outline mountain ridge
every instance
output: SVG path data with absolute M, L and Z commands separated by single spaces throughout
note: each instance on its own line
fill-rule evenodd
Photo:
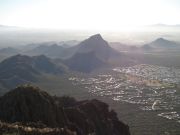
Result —
M 91 100 L 77 101 L 71 97 L 54 97 L 43 91 L 37 87 L 32 86 L 28 85 L 24 85 L 16 88 L 5 94 L 4 96 L 0 97 L 0 120 L 7 123 L 7 124 L 0 123 L 4 126 L 0 126 L 0 132 L 2 127 L 3 127 L 5 133 L 9 132 L 13 129 L 11 123 L 18 122 L 17 127 L 20 125 L 22 127 L 18 131 L 24 132 L 26 132 L 21 124 L 22 123 L 25 125 L 29 125 L 29 129 L 38 129 L 34 132 L 31 132 L 35 130 L 30 130 L 27 132 L 31 135 L 35 135 L 32 133 L 38 133 L 42 128 L 52 129 L 54 135 L 59 131 L 71 131 L 59 134 L 62 135 L 76 135 L 74 134 L 83 135 L 87 135 L 91 134 L 96 135 L 130 135 L 129 127 L 117 119 L 117 115 L 114 111 L 109 109 L 109 106 L 105 103 L 95 99 Z M 10 125 L 8 132 L 5 129 L 7 128 L 6 125 Z M 51 128 L 57 128 L 54 130 Z
M 33 56 L 33 57 L 17 54 L 19 55 L 12 56 L 4 60 L 0 63 L 0 80 L 2 84 L 6 87 L 9 86 L 9 88 L 12 88 L 17 85 L 21 84 L 34 82 L 38 81 L 37 77 L 42 75 L 43 74 L 62 74 L 66 73 L 66 67 L 64 66 L 56 65 L 52 60 L 47 57 L 43 55 L 37 56 Z M 14 78 L 16 78 L 17 81 L 16 82 Z
M 158 50 L 158 49 L 162 51 L 165 51 L 169 49 L 180 49 L 180 44 L 176 43 L 178 42 L 171 41 L 163 38 L 159 38 L 149 43 L 142 46 L 141 48 L 145 50 L 152 50 L 150 51 L 154 50 Z

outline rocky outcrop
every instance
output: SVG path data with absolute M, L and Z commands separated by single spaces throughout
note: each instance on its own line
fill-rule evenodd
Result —
M 20 86 L 4 95 L 4 96 L 0 98 L 0 120 L 6 123 L 0 125 L 0 132 L 6 132 L 5 128 L 9 129 L 6 131 L 14 131 L 18 126 L 23 135 L 26 132 L 30 134 L 36 133 L 47 134 L 49 133 L 50 135 L 59 134 L 72 135 L 70 134 L 85 135 L 130 135 L 128 126 L 118 120 L 116 113 L 112 110 L 110 110 L 107 104 L 97 100 L 76 101 L 73 97 L 54 97 L 36 87 L 30 86 Z M 12 126 L 18 122 L 17 126 Z M 26 131 L 29 126 L 30 131 Z
M 52 97 L 47 93 L 43 91 L 42 91 L 38 88 L 30 86 L 22 86 L 24 87 L 19 87 L 9 92 L 3 96 L 0 100 L 0 119 L 4 121 L 11 122 L 36 122 L 40 121 L 50 127 L 64 126 L 63 124 L 64 120 L 60 118 L 64 118 L 63 114 L 60 109 L 58 109 L 54 101 L 53 97 Z
M 9 123 L 1 122 L 0 120 L 0 134 L 3 135 L 77 135 L 76 132 L 71 131 L 67 128 L 53 128 L 47 127 L 44 125 L 40 125 L 36 123 L 29 123 L 25 125 L 26 124 L 20 123 Z

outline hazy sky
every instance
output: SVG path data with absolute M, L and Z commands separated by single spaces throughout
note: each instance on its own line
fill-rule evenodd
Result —
M 142 25 L 148 25 L 160 23 L 167 24 L 180 24 L 180 0 L 0 0 L 0 24 L 17 26 L 41 28 L 49 28 L 78 29 L 113 30 L 122 29 L 126 27 Z

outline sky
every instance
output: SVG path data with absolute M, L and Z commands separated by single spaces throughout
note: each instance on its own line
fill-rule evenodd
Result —
M 92 30 L 119 30 L 131 28 L 139 26 L 147 25 L 160 24 L 166 24 L 171 25 L 180 24 L 180 0 L 0 0 L 0 24 L 5 25 L 33 28 L 73 29 Z

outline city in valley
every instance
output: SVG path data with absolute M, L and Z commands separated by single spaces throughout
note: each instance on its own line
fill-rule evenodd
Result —
M 89 93 L 92 93 L 99 96 L 111 98 L 113 100 L 120 102 L 126 102 L 132 104 L 137 104 L 140 109 L 144 111 L 154 111 L 157 116 L 165 118 L 180 123 L 180 114 L 179 110 L 180 104 L 180 95 L 179 97 L 180 92 L 178 91 L 180 80 L 180 69 L 166 67 L 150 65 L 144 64 L 137 65 L 130 67 L 120 67 L 114 68 L 112 74 L 104 74 L 94 75 L 91 77 L 84 76 L 78 77 L 72 77 L 68 79 L 75 85 L 82 86 L 87 89 Z

